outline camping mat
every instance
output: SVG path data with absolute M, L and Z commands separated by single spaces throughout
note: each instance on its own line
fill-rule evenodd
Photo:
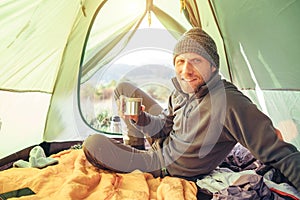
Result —
M 196 199 L 197 188 L 194 182 L 174 177 L 154 178 L 150 173 L 143 173 L 137 170 L 130 173 L 115 173 L 98 169 L 92 166 L 86 159 L 82 149 L 70 149 L 58 153 L 51 156 L 59 161 L 58 164 L 41 169 L 35 168 L 11 168 L 0 172 L 0 194 L 24 188 L 30 188 L 35 194 L 10 199 L 28 199 L 32 200 L 39 199 L 86 199 L 90 200 L 95 199 L 127 199 L 134 200 L 157 199 L 172 200 L 176 199 L 180 200 L 187 199 L 189 200 Z

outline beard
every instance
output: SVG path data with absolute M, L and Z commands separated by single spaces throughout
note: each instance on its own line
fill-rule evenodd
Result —
M 204 81 L 198 81 L 197 85 L 196 83 L 194 83 L 192 84 L 186 81 L 182 78 L 181 77 L 180 75 L 176 74 L 176 78 L 179 84 L 181 89 L 184 93 L 189 94 L 195 93 L 196 90 L 202 85 L 204 84 L 200 84 Z

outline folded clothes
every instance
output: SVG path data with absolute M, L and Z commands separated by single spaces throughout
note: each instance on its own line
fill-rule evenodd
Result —
M 42 147 L 38 146 L 36 146 L 30 151 L 29 156 L 29 161 L 19 160 L 13 163 L 13 167 L 24 168 L 31 168 L 29 167 L 36 168 L 42 168 L 46 167 L 50 165 L 53 165 L 58 163 L 58 160 L 55 159 L 50 157 L 46 157 L 46 156 Z

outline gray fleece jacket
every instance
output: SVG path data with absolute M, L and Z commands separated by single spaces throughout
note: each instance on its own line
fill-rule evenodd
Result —
M 207 84 L 199 88 L 195 95 L 189 96 L 181 91 L 179 84 L 175 78 L 172 80 L 176 88 L 170 96 L 168 104 L 168 109 L 158 116 L 153 116 L 144 112 L 140 115 L 139 120 L 136 126 L 144 132 L 154 138 L 164 138 L 162 145 L 162 152 L 166 167 L 170 175 L 184 176 L 189 177 L 207 174 L 213 170 L 223 161 L 233 148 L 237 142 L 249 149 L 254 156 L 265 164 L 269 164 L 281 171 L 300 192 L 300 153 L 294 146 L 279 139 L 276 134 L 275 129 L 270 119 L 264 114 L 244 95 L 231 83 L 221 79 L 220 75 L 216 73 Z

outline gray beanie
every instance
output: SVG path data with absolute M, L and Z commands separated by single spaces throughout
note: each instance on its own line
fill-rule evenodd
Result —
M 173 55 L 174 61 L 177 56 L 184 53 L 196 53 L 200 55 L 206 59 L 213 65 L 217 68 L 219 68 L 219 56 L 218 54 L 216 45 L 214 41 L 205 31 L 198 27 L 195 27 L 184 33 L 179 39 L 174 49 Z

